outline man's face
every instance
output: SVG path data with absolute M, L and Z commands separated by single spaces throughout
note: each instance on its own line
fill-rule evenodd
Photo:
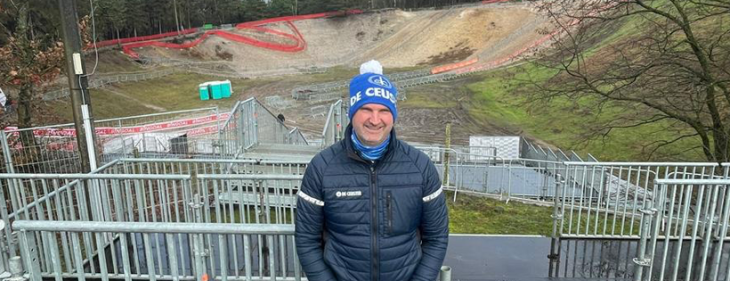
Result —
M 371 104 L 366 104 L 356 111 L 352 120 L 353 128 L 358 138 L 364 145 L 372 147 L 380 144 L 387 139 L 393 127 L 393 116 L 390 110 L 385 105 L 369 103 Z

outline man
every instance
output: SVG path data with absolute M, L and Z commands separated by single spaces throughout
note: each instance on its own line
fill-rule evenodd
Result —
M 298 256 L 309 280 L 322 281 L 380 280 L 385 281 L 422 280 L 432 281 L 436 279 L 445 256 L 448 240 L 448 218 L 445 200 L 436 168 L 424 153 L 397 139 L 393 126 L 397 119 L 397 91 L 387 78 L 376 72 L 357 75 L 350 81 L 350 111 L 351 123 L 347 128 L 343 140 L 317 154 L 307 167 L 298 196 L 296 226 L 296 240 Z

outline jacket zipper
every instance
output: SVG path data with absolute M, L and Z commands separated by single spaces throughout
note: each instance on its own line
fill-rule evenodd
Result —
M 377 217 L 378 213 L 377 202 L 376 174 L 375 169 L 375 165 L 374 161 L 371 161 L 370 172 L 371 170 L 371 202 L 372 206 L 371 210 L 372 218 L 372 235 L 371 233 L 373 249 L 372 250 L 372 271 L 371 275 L 373 281 L 378 281 L 378 246 L 377 242 L 378 232 L 378 222 Z
M 392 195 L 390 190 L 386 194 L 386 198 L 387 218 L 387 233 L 390 234 L 392 233 L 393 224 Z

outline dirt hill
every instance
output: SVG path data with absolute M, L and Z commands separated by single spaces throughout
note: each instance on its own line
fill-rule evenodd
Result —
M 399 10 L 392 10 L 330 18 L 295 21 L 294 25 L 307 43 L 304 51 L 292 53 L 268 50 L 212 36 L 197 47 L 187 50 L 176 50 L 154 47 L 137 50 L 144 56 L 169 58 L 179 60 L 203 61 L 226 59 L 232 61 L 238 71 L 250 71 L 299 67 L 328 67 L 337 65 L 354 66 L 371 59 L 380 60 L 385 67 L 401 67 L 428 66 L 450 63 L 472 58 L 488 59 L 496 54 L 509 52 L 535 40 L 539 36 L 535 31 L 545 21 L 534 13 L 527 4 L 495 4 L 463 8 L 407 12 Z M 233 32 L 275 42 L 286 43 L 286 39 L 251 30 L 233 30 Z M 293 30 L 284 23 L 275 23 L 264 27 L 294 34 Z

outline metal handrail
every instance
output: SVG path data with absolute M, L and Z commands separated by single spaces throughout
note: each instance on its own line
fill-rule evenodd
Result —
M 99 179 L 140 180 L 187 180 L 191 179 L 191 175 L 173 175 L 151 174 L 34 174 L 16 173 L 14 174 L 0 174 L 0 179 Z
M 134 233 L 171 233 L 216 234 L 244 234 L 265 235 L 269 234 L 280 235 L 287 235 L 294 234 L 294 225 L 290 224 L 233 224 L 211 223 L 189 223 L 167 222 L 107 222 L 85 221 L 46 221 L 18 220 L 12 223 L 13 229 L 23 231 L 53 231 L 76 232 L 92 232 L 96 233 L 111 232 Z

